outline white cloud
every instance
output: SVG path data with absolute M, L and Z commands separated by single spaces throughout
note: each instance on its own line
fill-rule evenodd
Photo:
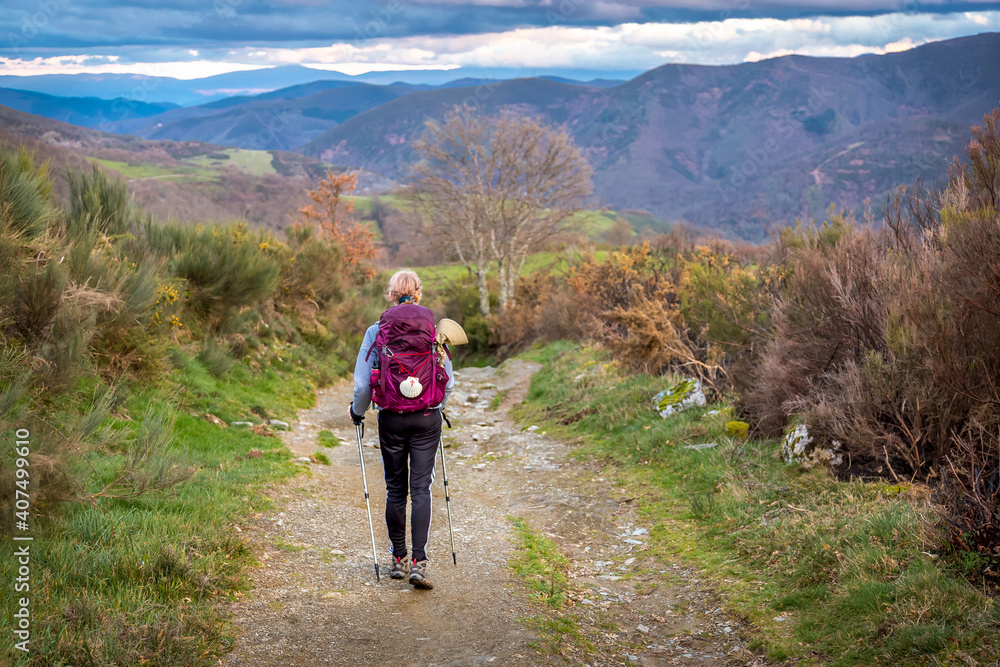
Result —
M 335 69 L 350 62 L 355 68 L 392 62 L 391 69 L 407 66 L 418 68 L 449 66 L 512 68 L 566 68 L 623 70 L 643 70 L 669 62 L 712 64 L 729 64 L 793 54 L 834 57 L 851 57 L 867 53 L 880 54 L 908 49 L 927 42 L 983 32 L 984 28 L 1000 31 L 1000 12 L 946 14 L 894 14 L 872 17 L 820 17 L 784 20 L 771 18 L 742 19 L 695 23 L 625 23 L 614 26 L 584 27 L 560 26 L 525 28 L 490 34 L 413 37 L 374 40 L 303 49 L 260 49 L 267 52 L 262 61 L 300 64 Z
M 442 71 L 458 69 L 460 65 L 439 65 L 423 66 L 392 63 L 379 63 L 371 64 L 346 62 L 348 63 L 309 63 L 308 66 L 314 69 L 333 71 L 352 76 L 363 74 L 370 72 L 427 70 L 438 70 Z
M 694 23 L 622 23 L 611 26 L 584 27 L 560 25 L 524 28 L 485 34 L 434 35 L 338 42 L 327 46 L 295 48 L 251 46 L 221 50 L 216 61 L 203 49 L 189 52 L 198 60 L 182 61 L 183 52 L 168 55 L 162 63 L 97 62 L 91 66 L 82 60 L 96 56 L 70 56 L 32 60 L 0 59 L 0 68 L 11 74 L 34 74 L 64 72 L 130 72 L 188 79 L 234 71 L 287 64 L 295 64 L 352 74 L 391 70 L 438 70 L 462 67 L 532 69 L 644 70 L 669 62 L 709 64 L 733 64 L 792 54 L 839 57 L 904 50 L 927 42 L 1000 29 L 1000 11 L 949 13 L 898 13 L 871 17 L 851 16 L 821 16 L 785 20 L 773 18 L 740 18 Z M 483 4 L 508 4 L 498 0 L 482 0 Z
M 13 59 L 0 56 L 0 70 L 4 75 L 27 76 L 50 74 L 106 73 L 135 74 L 159 77 L 170 77 L 180 79 L 196 79 L 231 72 L 258 69 L 269 66 L 262 64 L 245 64 L 233 62 L 218 62 L 205 60 L 145 63 L 124 63 L 112 62 L 95 65 L 84 65 L 84 61 L 95 57 L 88 55 L 71 55 L 48 58 L 36 58 L 32 60 Z M 107 60 L 117 60 L 117 56 L 110 56 Z

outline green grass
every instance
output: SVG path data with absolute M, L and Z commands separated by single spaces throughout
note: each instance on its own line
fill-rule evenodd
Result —
M 119 411 L 113 427 L 133 431 L 147 409 L 166 410 L 175 420 L 169 454 L 177 466 L 196 470 L 189 479 L 174 487 L 130 498 L 97 497 L 90 501 L 34 508 L 30 599 L 32 612 L 30 654 L 20 655 L 7 640 L 0 652 L 0 663 L 43 666 L 94 665 L 210 665 L 233 648 L 235 630 L 219 611 L 220 599 L 234 599 L 247 590 L 247 569 L 255 562 L 250 547 L 235 527 L 249 527 L 249 515 L 271 507 L 263 489 L 299 472 L 282 442 L 241 429 L 220 427 L 202 418 L 209 411 L 227 420 L 252 416 L 264 404 L 277 416 L 291 418 L 295 409 L 313 404 L 315 385 L 303 371 L 269 368 L 255 375 L 238 362 L 223 381 L 186 354 L 173 354 L 181 363 L 164 384 L 135 390 Z M 75 478 L 90 480 L 83 495 L 93 494 L 121 462 L 124 454 L 111 448 L 82 462 Z M 15 575 L 14 541 L 0 541 L 0 578 L 10 582 Z M 0 592 L 0 624 L 10 628 L 16 600 L 12 585 Z M 262 456 L 245 456 L 252 448 L 262 451 Z
M 360 217 L 365 218 L 370 217 L 373 198 L 372 196 L 358 196 L 347 196 L 345 199 L 352 201 L 355 207 L 355 213 Z M 384 205 L 403 210 L 408 208 L 399 197 L 391 194 L 385 194 L 378 197 Z
M 271 151 L 239 149 L 232 148 L 217 152 L 226 154 L 230 157 L 226 160 L 211 157 L 207 154 L 186 159 L 185 163 L 214 171 L 223 166 L 232 166 L 237 167 L 255 176 L 261 176 L 278 174 L 272 163 L 273 157 Z
M 225 167 L 236 167 L 254 176 L 262 176 L 278 174 L 272 163 L 273 156 L 270 151 L 237 149 L 231 148 L 212 153 L 186 158 L 178 164 L 169 166 L 145 163 L 130 163 L 98 158 L 89 159 L 119 173 L 128 180 L 141 179 L 159 179 L 185 183 L 206 182 L 217 182 L 220 177 L 220 170 Z M 226 159 L 215 157 L 223 154 L 228 155 Z
M 324 447 L 336 447 L 341 445 L 341 441 L 329 430 L 322 430 L 318 433 L 317 440 L 317 445 Z
M 580 229 L 580 232 L 592 239 L 596 239 L 610 228 L 618 216 L 616 212 L 605 210 L 588 210 L 579 212 L 570 218 L 568 225 L 576 229 Z
M 552 541 L 527 524 L 521 517 L 510 517 L 518 547 L 515 557 L 511 561 L 510 566 L 517 575 L 524 580 L 529 589 L 534 591 L 534 596 L 553 608 L 561 608 L 567 600 L 567 582 L 568 562 Z
M 594 646 L 581 632 L 576 614 L 565 609 L 569 598 L 568 579 L 569 562 L 553 541 L 543 535 L 520 517 L 508 517 L 512 525 L 517 548 L 508 565 L 516 575 L 524 581 L 534 600 L 545 608 L 545 612 L 525 620 L 538 631 L 539 641 L 532 645 L 541 652 L 562 656 L 565 660 L 594 651 Z
M 492 398 L 489 409 L 492 411 L 498 410 L 503 401 L 507 394 L 507 390 L 501 390 Z
M 219 173 L 215 170 L 192 165 L 184 164 L 168 167 L 143 163 L 129 163 L 97 158 L 90 158 L 91 160 L 119 173 L 127 180 L 144 179 L 160 179 L 178 182 L 201 182 L 218 181 Z
M 564 272 L 582 259 L 583 255 L 577 251 L 547 251 L 528 255 L 520 275 L 526 275 L 540 271 L 544 271 L 548 273 L 559 273 Z M 424 291 L 431 294 L 449 289 L 451 285 L 470 273 L 467 268 L 460 264 L 446 264 L 415 268 L 424 286 Z M 600 261 L 604 260 L 609 253 L 603 250 L 594 252 L 595 257 Z M 490 274 L 490 278 L 495 278 L 495 270 Z
M 575 454 L 605 464 L 605 473 L 637 497 L 643 522 L 651 528 L 651 544 L 666 559 L 681 559 L 703 570 L 713 580 L 731 612 L 752 622 L 754 646 L 773 660 L 794 660 L 798 664 L 859 665 L 965 664 L 965 654 L 983 665 L 1000 658 L 1000 605 L 963 579 L 959 559 L 949 552 L 926 492 L 909 486 L 904 493 L 881 482 L 839 482 L 825 471 L 786 466 L 777 458 L 777 442 L 746 442 L 729 434 L 730 413 L 707 414 L 723 405 L 701 407 L 664 421 L 650 407 L 650 398 L 669 384 L 670 379 L 622 373 L 599 352 L 560 342 L 526 355 L 547 365 L 534 378 L 525 403 L 514 411 L 520 422 L 540 424 L 552 435 L 582 442 Z M 683 445 L 717 441 L 717 448 L 699 451 L 683 449 Z M 575 384 L 572 379 L 595 360 L 599 369 Z

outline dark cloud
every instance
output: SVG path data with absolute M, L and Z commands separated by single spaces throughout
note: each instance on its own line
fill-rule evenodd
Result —
M 480 0 L 457 2 L 446 0 L 383 0 L 363 2 L 344 0 L 171 0 L 5 0 L 0 20 L 0 55 L 10 57 L 48 56 L 71 52 L 117 52 L 123 46 L 179 48 L 218 52 L 249 45 L 294 47 L 371 38 L 498 32 L 521 27 L 559 25 L 597 26 L 624 23 L 711 21 L 729 18 L 797 18 L 821 15 L 873 15 L 897 12 L 946 13 L 1000 8 L 1000 2 L 921 2 L 917 0 L 811 0 L 794 3 L 778 0 Z

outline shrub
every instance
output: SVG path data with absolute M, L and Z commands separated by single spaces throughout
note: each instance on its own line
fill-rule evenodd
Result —
M 110 237 L 118 237 L 132 231 L 137 215 L 130 203 L 126 185 L 118 179 L 113 180 L 95 164 L 90 175 L 83 173 L 68 173 L 70 189 L 70 209 L 66 221 L 66 228 L 71 235 L 85 234 L 91 232 Z
M 0 149 L 0 237 L 11 237 L 32 239 L 44 234 L 49 224 L 56 219 L 56 211 L 51 194 L 52 186 L 45 166 L 35 167 L 32 154 L 23 147 L 16 152 L 5 146 Z
M 1000 560 L 1000 490 L 1000 274 L 1000 216 L 995 209 L 1000 157 L 1000 110 L 989 115 L 969 146 L 969 164 L 953 167 L 950 185 L 943 193 L 897 192 L 886 207 L 886 224 L 880 229 L 857 226 L 850 217 L 835 216 L 821 229 L 787 231 L 782 239 L 787 258 L 787 281 L 773 312 L 774 329 L 751 383 L 743 391 L 741 403 L 767 433 L 781 429 L 793 413 L 801 413 L 815 438 L 841 446 L 852 462 L 851 472 L 882 474 L 898 479 L 939 480 L 943 499 L 949 503 L 955 543 Z
M 708 348 L 686 324 L 680 311 L 680 292 L 678 287 L 684 264 L 679 245 L 674 238 L 654 249 L 649 243 L 611 254 L 604 263 L 591 258 L 570 272 L 569 283 L 573 289 L 580 312 L 578 318 L 583 332 L 605 344 L 620 361 L 634 368 L 657 374 L 673 368 L 714 383 L 718 375 L 719 367 L 708 359 Z
M 210 333 L 218 333 L 244 307 L 257 305 L 273 297 L 280 278 L 281 267 L 278 258 L 268 248 L 278 243 L 269 233 L 250 231 L 244 222 L 206 227 L 185 228 L 178 236 L 180 241 L 172 266 L 173 274 L 187 281 L 189 309 L 207 326 Z
M 514 302 L 500 316 L 493 318 L 491 339 L 498 347 L 502 356 L 515 354 L 535 342 L 551 342 L 563 339 L 571 340 L 579 338 L 581 334 L 578 321 L 579 310 L 572 292 L 566 284 L 565 275 L 543 271 L 520 276 L 516 286 Z
M 220 377 L 226 374 L 234 362 L 225 349 L 214 340 L 210 338 L 202 341 L 201 347 L 197 356 L 198 361 L 214 376 Z

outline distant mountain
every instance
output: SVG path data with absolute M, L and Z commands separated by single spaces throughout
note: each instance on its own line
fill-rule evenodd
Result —
M 35 114 L 85 127 L 96 127 L 113 119 L 128 118 L 142 118 L 156 115 L 178 107 L 174 104 L 137 102 L 121 98 L 105 100 L 94 97 L 60 97 L 29 91 L 0 88 L 0 104 L 20 111 Z
M 27 76 L 0 75 L 0 87 L 43 93 L 58 96 L 81 97 L 90 96 L 110 100 L 117 98 L 147 102 L 159 101 L 184 106 L 198 105 L 233 96 L 251 96 L 320 81 L 336 81 L 382 85 L 426 87 L 444 86 L 457 79 L 482 80 L 504 80 L 525 76 L 548 75 L 579 81 L 601 78 L 629 79 L 641 72 L 603 72 L 556 69 L 540 69 L 535 71 L 507 68 L 503 69 L 465 68 L 450 70 L 428 70 L 372 72 L 355 76 L 297 65 L 282 66 L 222 74 L 198 79 L 185 80 L 148 74 L 54 74 Z
M 600 88 L 611 88 L 625 83 L 625 80 L 599 78 L 583 81 L 556 76 L 541 76 L 536 78 L 539 78 L 564 83 L 579 85 L 583 85 Z
M 363 112 L 413 92 L 429 90 L 492 87 L 502 82 L 496 80 L 464 78 L 436 86 L 400 83 L 384 86 L 359 83 L 354 81 L 326 80 L 296 85 L 253 96 L 235 96 L 196 106 L 176 108 L 162 114 L 101 124 L 99 128 L 104 131 L 131 134 L 151 139 L 192 140 L 245 148 L 293 150 L 311 141 L 335 126 Z M 559 80 L 566 85 L 585 85 L 575 81 Z
M 408 86 L 381 86 L 344 82 L 313 82 L 254 97 L 231 98 L 195 107 L 178 108 L 159 115 L 139 120 L 132 119 L 104 125 L 101 130 L 132 134 L 150 139 L 189 140 L 260 150 L 291 150 L 309 142 L 338 124 L 358 114 L 410 93 L 412 88 Z M 305 94 L 314 89 L 319 92 Z
M 131 100 L 154 101 L 159 100 L 182 106 L 198 104 L 238 95 L 253 95 L 291 86 L 321 80 L 336 80 L 349 81 L 355 79 L 339 73 L 294 65 L 230 73 L 197 79 L 186 80 L 153 75 L 133 74 L 53 74 L 29 76 L 0 75 L 0 86 L 62 96 L 92 96 L 104 99 L 124 98 Z
M 641 208 L 667 220 L 686 220 L 750 239 L 762 239 L 766 224 L 820 216 L 831 202 L 857 210 L 868 197 L 878 207 L 889 188 L 921 178 L 931 182 L 944 180 L 951 157 L 961 153 L 970 136 L 970 126 L 1000 102 L 1000 33 L 987 34 L 925 45 L 906 52 L 854 59 L 791 56 L 733 66 L 665 65 L 612 88 L 575 85 L 546 79 L 518 79 L 483 88 L 454 88 L 414 92 L 353 117 L 304 146 L 301 151 L 334 163 L 360 165 L 396 178 L 413 158 L 411 147 L 427 118 L 439 118 L 453 105 L 472 100 L 487 114 L 506 108 L 542 116 L 567 127 L 594 166 L 596 194 L 611 208 Z
M 0 106 L 0 143 L 32 148 L 39 162 L 49 161 L 57 195 L 63 202 L 69 198 L 66 169 L 89 170 L 95 162 L 117 174 L 128 183 L 130 193 L 145 211 L 159 219 L 198 222 L 244 219 L 257 226 L 281 229 L 297 218 L 297 209 L 308 202 L 307 193 L 331 166 L 300 154 L 280 151 L 257 151 L 233 149 L 200 142 L 151 141 L 131 136 L 110 134 L 61 122 Z M 395 184 L 378 174 L 361 170 L 357 194 L 384 193 Z

